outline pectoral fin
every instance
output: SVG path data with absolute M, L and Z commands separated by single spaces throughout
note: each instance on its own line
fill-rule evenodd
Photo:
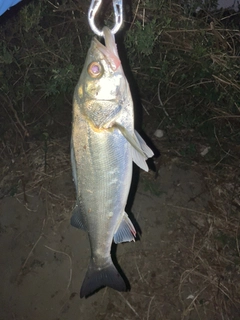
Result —
M 85 230 L 84 223 L 83 224 L 84 219 L 83 221 L 81 210 L 79 205 L 77 203 L 75 207 L 73 210 L 73 211 L 70 223 L 71 223 L 72 226 L 77 228 L 80 229 Z
M 147 157 L 147 158 L 151 158 L 154 154 L 152 150 L 148 147 L 146 143 L 140 135 L 136 130 L 134 130 L 135 134 L 136 137 L 139 143 L 142 150 Z
M 126 213 L 124 211 L 124 215 L 122 220 L 115 234 L 114 235 L 114 242 L 117 243 L 126 242 L 135 241 L 136 231 L 131 221 Z
M 114 127 L 118 128 L 122 134 L 131 145 L 132 147 L 132 157 L 134 162 L 142 169 L 146 171 L 148 171 L 148 167 L 146 163 L 146 160 L 154 155 L 151 149 L 147 146 L 145 142 L 137 132 L 135 129 L 134 134 L 130 134 L 123 126 L 118 123 L 114 123 Z

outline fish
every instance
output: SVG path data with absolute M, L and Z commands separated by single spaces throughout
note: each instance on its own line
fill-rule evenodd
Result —
M 73 178 L 76 190 L 76 205 L 73 210 L 71 221 L 71 226 L 87 231 L 91 252 L 90 262 L 80 290 L 80 298 L 87 297 L 103 287 L 109 287 L 119 291 L 127 291 L 126 283 L 113 263 L 110 252 L 113 240 L 116 243 L 135 241 L 136 231 L 125 210 L 132 178 L 133 161 L 143 170 L 148 171 L 146 160 L 154 154 L 141 137 L 134 129 L 133 103 L 128 82 L 125 76 L 118 53 L 114 35 L 109 28 L 103 27 L 105 45 L 93 38 L 78 82 L 74 91 L 73 100 L 73 112 L 71 146 L 71 158 Z

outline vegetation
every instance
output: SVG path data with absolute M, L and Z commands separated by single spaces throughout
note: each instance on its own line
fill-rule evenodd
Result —
M 73 90 L 81 71 L 90 37 L 87 33 L 86 18 L 81 9 L 74 11 L 73 3 L 63 3 L 61 7 L 47 1 L 32 1 L 27 5 L 23 5 L 19 12 L 14 6 L 9 13 L 10 17 L 3 21 L 0 30 L 2 40 L 0 45 L 1 81 L 0 93 L 2 104 L 2 115 L 5 120 L 1 128 L 1 136 L 14 135 L 14 129 L 22 139 L 37 137 L 41 136 L 46 130 L 47 126 L 57 120 L 65 120 L 68 113 L 67 122 L 71 121 L 71 98 Z M 80 25 L 82 34 L 79 33 Z
M 138 14 L 141 18 L 137 19 L 137 15 L 135 22 L 127 33 L 126 42 L 130 63 L 138 81 L 142 96 L 149 112 L 153 108 L 157 109 L 157 115 L 162 128 L 167 130 L 172 139 L 191 130 L 191 138 L 187 132 L 186 142 L 194 139 L 212 147 L 206 157 L 207 161 L 232 161 L 238 152 L 235 147 L 240 141 L 239 121 L 240 83 L 240 54 L 239 29 L 234 24 L 234 17 L 229 13 L 229 17 L 222 16 L 220 11 L 215 16 L 201 11 L 198 15 L 203 17 L 185 16 L 182 7 L 173 4 L 171 8 L 163 6 L 158 7 L 157 3 L 152 7 L 152 2 L 138 8 Z M 196 156 L 192 149 L 191 155 Z M 158 15 L 155 13 L 159 7 Z M 189 145 L 185 145 L 188 150 Z

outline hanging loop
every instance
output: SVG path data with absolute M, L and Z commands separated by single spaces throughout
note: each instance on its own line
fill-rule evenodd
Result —
M 103 31 L 100 30 L 96 27 L 95 22 L 95 17 L 102 2 L 102 0 L 92 0 L 91 3 L 88 13 L 88 18 L 89 24 L 93 32 L 97 35 L 102 37 L 103 35 Z M 111 29 L 112 34 L 114 34 L 118 32 L 122 24 L 123 20 L 123 15 L 122 0 L 113 0 L 113 6 L 115 18 L 115 24 L 112 30 Z

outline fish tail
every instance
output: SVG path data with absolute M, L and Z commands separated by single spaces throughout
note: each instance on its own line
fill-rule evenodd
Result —
M 93 293 L 98 289 L 102 287 L 109 287 L 114 289 L 118 291 L 126 291 L 127 289 L 126 284 L 122 277 L 119 273 L 116 268 L 111 261 L 111 264 L 105 267 L 101 268 L 95 265 L 92 259 L 90 263 L 90 264 L 81 288 L 80 293 L 80 298 L 86 297 Z

